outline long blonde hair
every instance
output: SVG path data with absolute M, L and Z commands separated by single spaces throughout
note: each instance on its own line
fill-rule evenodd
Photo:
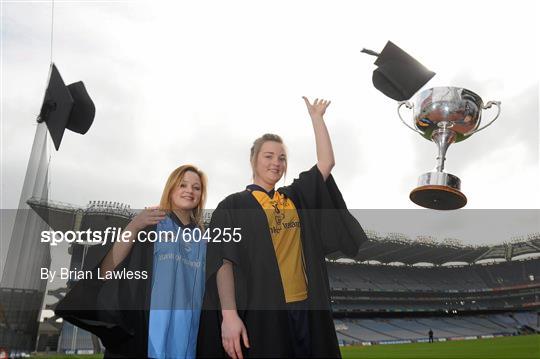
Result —
M 183 165 L 175 169 L 169 176 L 162 194 L 160 204 L 160 208 L 165 211 L 172 211 L 173 209 L 171 197 L 172 191 L 178 186 L 179 186 L 184 177 L 186 172 L 190 171 L 195 173 L 199 176 L 201 183 L 201 197 L 199 202 L 195 209 L 192 210 L 191 214 L 191 218 L 199 227 L 203 228 L 203 212 L 207 194 L 207 179 L 205 174 L 195 166 L 187 164 L 189 165 Z

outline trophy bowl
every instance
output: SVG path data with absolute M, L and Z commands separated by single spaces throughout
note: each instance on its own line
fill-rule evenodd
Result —
M 420 93 L 415 102 L 413 115 L 415 126 L 423 135 L 426 139 L 431 140 L 433 131 L 439 129 L 440 123 L 448 122 L 448 127 L 457 134 L 454 142 L 460 142 L 473 133 L 479 126 L 481 119 L 481 110 L 483 106 L 483 100 L 475 93 L 466 89 L 454 87 L 437 87 L 426 90 Z
M 398 108 L 398 114 L 402 122 L 408 127 L 426 139 L 435 143 L 438 147 L 437 166 L 435 170 L 425 173 L 419 177 L 418 186 L 410 193 L 410 199 L 415 203 L 426 208 L 445 210 L 457 209 L 466 205 L 468 199 L 461 191 L 461 182 L 458 177 L 443 171 L 446 157 L 446 152 L 451 144 L 462 141 L 492 124 L 500 116 L 500 101 L 490 101 L 485 105 L 479 95 L 467 89 L 456 87 L 436 87 L 425 90 L 418 94 L 412 104 L 407 101 L 400 102 Z M 481 123 L 482 110 L 490 108 L 495 104 L 498 110 L 495 117 L 483 127 L 479 127 Z M 403 105 L 413 110 L 413 119 L 414 127 L 405 122 L 401 116 L 400 110 Z

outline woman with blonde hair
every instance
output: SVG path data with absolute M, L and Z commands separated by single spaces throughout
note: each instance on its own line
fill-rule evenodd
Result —
M 56 308 L 57 315 L 72 323 L 97 335 L 107 349 L 104 357 L 194 358 L 201 306 L 204 289 L 206 244 L 201 238 L 203 223 L 203 209 L 206 198 L 207 180 L 203 172 L 191 165 L 183 165 L 174 170 L 168 178 L 158 207 L 146 208 L 133 218 L 122 233 L 122 241 L 115 242 L 93 270 L 93 278 L 78 281 Z
M 337 251 L 352 257 L 356 256 L 360 243 L 367 238 L 358 222 L 348 211 L 331 174 L 335 162 L 331 141 L 323 117 L 330 102 L 316 99 L 313 104 L 304 97 L 315 135 L 317 164 L 294 180 L 291 185 L 274 189 L 287 170 L 288 157 L 281 137 L 274 134 L 266 134 L 255 140 L 250 152 L 250 161 L 253 172 L 253 182 L 245 190 L 226 197 L 214 211 L 210 225 L 212 231 L 224 230 L 223 237 L 209 243 L 206 274 L 207 278 L 197 351 L 197 357 L 287 357 L 339 357 L 340 353 L 331 313 L 329 286 L 324 256 Z M 239 234 L 236 241 L 230 241 L 225 234 L 226 227 Z

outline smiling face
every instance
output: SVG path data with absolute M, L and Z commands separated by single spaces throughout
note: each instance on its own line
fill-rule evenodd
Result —
M 201 180 L 198 174 L 192 171 L 186 171 L 183 177 L 177 186 L 173 190 L 171 193 L 171 201 L 172 209 L 189 210 L 189 211 L 195 209 L 201 200 L 202 188 Z
M 283 144 L 273 141 L 265 141 L 262 145 L 253 165 L 254 175 L 254 182 L 258 184 L 263 184 L 267 187 L 273 188 L 278 181 L 280 180 L 287 168 L 287 161 L 285 149 Z

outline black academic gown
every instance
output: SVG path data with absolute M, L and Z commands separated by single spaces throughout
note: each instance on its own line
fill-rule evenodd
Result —
M 148 329 L 153 263 L 153 242 L 136 242 L 133 246 L 131 252 L 115 270 L 147 271 L 148 279 L 111 279 L 104 281 L 97 278 L 97 269 L 111 246 L 96 249 L 101 253 L 96 253 L 92 259 L 95 264 L 88 267 L 93 269 L 94 275 L 92 279 L 79 280 L 56 306 L 55 311 L 56 315 L 73 324 L 94 334 L 100 338 L 106 349 L 106 357 L 146 358 L 148 350 Z M 149 226 L 143 231 L 155 231 L 157 226 Z
M 248 190 L 227 196 L 213 212 L 210 228 L 241 228 L 242 240 L 237 243 L 208 243 L 206 269 L 207 279 L 197 346 L 197 357 L 226 357 L 221 340 L 221 314 L 216 282 L 216 273 L 226 258 L 233 263 L 237 310 L 246 327 L 250 343 L 250 349 L 242 348 L 245 357 L 294 357 L 290 338 L 284 292 L 265 212 Z M 318 167 L 314 167 L 303 173 L 291 185 L 277 189 L 293 200 L 298 212 L 301 224 L 301 235 L 308 289 L 309 327 L 312 348 L 311 352 L 313 357 L 341 357 L 332 317 L 330 302 L 330 288 L 324 256 L 339 251 L 351 257 L 355 256 L 361 243 L 367 238 L 359 223 L 348 211 L 339 191 L 331 175 L 324 181 Z

